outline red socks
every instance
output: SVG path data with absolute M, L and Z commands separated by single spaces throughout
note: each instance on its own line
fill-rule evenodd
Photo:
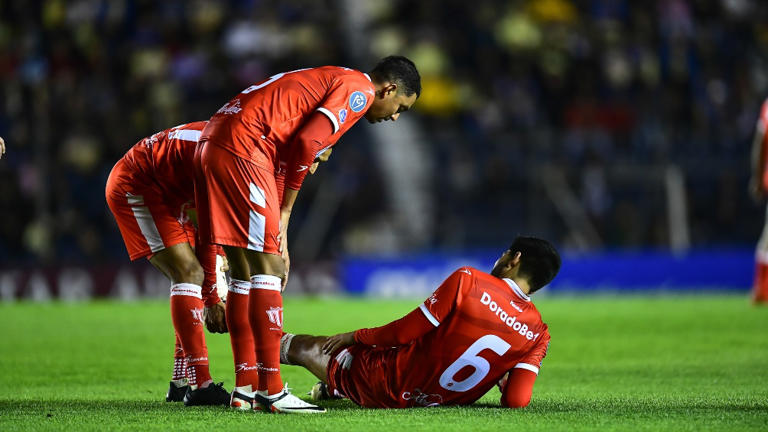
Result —
M 235 386 L 240 387 L 251 385 L 254 391 L 258 385 L 258 375 L 254 342 L 249 320 L 248 308 L 251 282 L 232 279 L 229 285 L 226 306 L 226 319 L 229 332 L 235 367 Z
M 752 298 L 755 303 L 768 303 L 768 256 L 762 257 L 763 253 L 758 252 L 755 269 L 755 277 L 753 287 Z
M 249 301 L 250 323 L 256 344 L 256 357 L 258 361 L 259 378 L 258 385 L 254 390 L 266 391 L 267 395 L 273 395 L 279 393 L 284 389 L 280 374 L 280 339 L 282 335 L 283 309 L 282 311 L 281 279 L 271 275 L 253 275 L 251 279 L 251 289 Z
M 187 370 L 187 377 L 191 386 L 204 386 L 212 381 L 208 366 L 209 365 L 203 327 L 203 303 L 201 295 L 201 286 L 189 283 L 180 283 L 171 285 L 171 314 L 173 323 L 186 356 Z
M 174 361 L 173 374 L 171 380 L 176 381 L 181 380 L 186 378 L 186 358 L 177 332 L 173 332 L 175 333 L 175 344 Z

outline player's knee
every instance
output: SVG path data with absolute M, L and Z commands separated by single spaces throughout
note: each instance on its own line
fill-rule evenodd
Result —
M 203 269 L 196 259 L 186 259 L 181 261 L 171 268 L 171 276 L 175 283 L 191 283 L 201 285 L 203 281 L 204 275 Z
M 264 274 L 276 276 L 282 278 L 285 274 L 285 265 L 281 256 L 277 255 L 253 252 L 248 254 L 248 260 L 250 265 L 251 275 L 260 274 Z

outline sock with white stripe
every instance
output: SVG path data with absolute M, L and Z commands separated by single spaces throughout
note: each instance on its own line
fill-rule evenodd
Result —
M 245 389 L 249 392 L 258 385 L 258 374 L 254 341 L 249 318 L 249 296 L 251 285 L 250 281 L 231 279 L 229 285 L 226 306 L 226 319 L 229 332 L 235 368 L 236 387 Z
M 270 275 L 253 275 L 251 279 L 251 289 L 249 301 L 250 323 L 256 345 L 256 356 L 259 374 L 259 383 L 255 390 L 264 391 L 269 395 L 273 395 L 282 392 L 283 386 L 280 374 L 280 341 L 282 334 L 283 315 L 281 290 L 282 284 L 280 278 Z
M 171 286 L 171 314 L 174 327 L 177 333 L 186 357 L 187 369 L 187 377 L 192 388 L 203 387 L 212 381 L 209 370 L 209 364 L 203 328 L 203 303 L 201 295 L 201 286 L 189 283 L 178 283 Z

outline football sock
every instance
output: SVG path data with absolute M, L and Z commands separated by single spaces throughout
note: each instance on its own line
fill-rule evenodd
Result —
M 288 359 L 288 353 L 290 349 L 291 343 L 295 335 L 293 334 L 283 332 L 283 333 L 280 339 L 280 364 L 291 365 Z
M 271 275 L 255 275 L 251 277 L 250 310 L 250 323 L 256 345 L 256 355 L 259 373 L 259 381 L 256 389 L 269 395 L 273 395 L 282 392 L 283 388 L 280 372 L 280 340 L 282 333 L 282 321 L 283 317 L 281 289 L 281 279 Z
M 171 285 L 171 314 L 174 327 L 179 337 L 186 359 L 187 366 L 186 371 L 191 388 L 204 387 L 212 381 L 208 366 L 209 364 L 203 329 L 203 303 L 201 295 L 201 286 L 189 283 L 179 283 Z
M 235 367 L 235 386 L 240 387 L 249 387 L 246 391 L 251 392 L 251 387 L 255 387 L 258 383 L 258 374 L 256 362 L 256 356 L 253 336 L 249 321 L 249 294 L 251 285 L 250 281 L 232 279 L 229 284 L 226 306 L 226 320 L 229 332 Z
M 755 278 L 753 288 L 753 302 L 759 303 L 768 302 L 768 257 L 764 257 L 759 253 L 758 259 L 756 263 L 755 272 Z
M 173 374 L 171 380 L 173 382 L 179 386 L 178 384 L 182 385 L 186 385 L 186 359 L 185 354 L 182 348 L 180 340 L 177 332 L 173 332 L 175 333 L 175 344 L 174 359 Z

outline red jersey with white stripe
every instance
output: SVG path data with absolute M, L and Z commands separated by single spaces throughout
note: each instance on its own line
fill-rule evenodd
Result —
M 473 268 L 465 267 L 454 272 L 419 308 L 435 328 L 410 344 L 399 349 L 396 358 L 396 374 L 390 377 L 389 389 L 396 394 L 389 395 L 398 400 L 417 399 L 418 404 L 460 405 L 473 403 L 489 391 L 507 371 L 517 368 L 526 369 L 538 374 L 541 363 L 546 354 L 550 340 L 547 325 L 542 322 L 540 314 L 527 295 L 511 280 L 498 278 Z
M 236 155 L 265 168 L 278 170 L 280 161 L 288 161 L 286 168 L 286 187 L 299 188 L 307 170 L 319 153 L 334 145 L 343 134 L 362 117 L 372 103 L 375 95 L 375 89 L 368 75 L 354 69 L 330 66 L 281 73 L 247 88 L 217 111 L 210 120 L 202 135 L 201 140 L 226 149 Z M 333 127 L 333 133 L 312 149 L 302 149 L 292 141 L 294 136 L 312 113 L 319 112 L 327 116 Z M 291 153 L 302 153 L 299 157 Z
M 768 165 L 768 141 L 768 99 L 765 100 L 761 108 L 757 124 L 757 132 L 760 136 L 762 148 L 763 162 L 764 165 Z M 763 171 L 763 176 L 762 180 L 764 189 L 768 190 L 768 166 L 764 166 Z
M 135 183 L 159 188 L 164 198 L 171 208 L 188 202 L 190 207 L 194 207 L 194 179 L 193 162 L 196 145 L 207 122 L 201 121 L 182 125 L 158 132 L 138 142 L 122 157 L 128 167 Z

